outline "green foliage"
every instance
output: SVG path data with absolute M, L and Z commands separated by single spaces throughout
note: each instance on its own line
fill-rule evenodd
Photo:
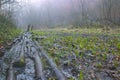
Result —
M 79 78 L 78 80 L 84 80 L 83 75 L 83 71 L 80 71 Z
M 12 23 L 9 19 L 5 18 L 5 16 L 0 15 L 0 45 L 4 45 L 8 42 L 9 42 L 14 38 L 20 33 L 20 30 L 17 29 L 13 23 L 12 25 Z
M 120 49 L 120 42 L 117 44 L 117 48 Z
M 25 67 L 25 59 L 23 58 L 19 61 L 14 63 L 13 66 L 16 67 Z
M 41 36 L 46 36 L 46 38 L 41 40 L 41 45 L 47 50 L 47 54 L 48 52 L 50 57 L 51 56 L 58 66 L 60 65 L 61 61 L 61 59 L 66 61 L 66 59 L 74 53 L 79 61 L 79 59 L 84 59 L 86 59 L 85 58 L 89 60 L 94 60 L 94 64 L 93 65 L 100 70 L 100 69 L 104 68 L 104 65 L 105 67 L 107 63 L 106 63 L 108 59 L 108 55 L 112 55 L 118 58 L 119 60 L 120 41 L 120 37 L 113 35 L 109 34 L 97 33 L 97 35 L 95 31 L 95 33 L 84 33 L 84 34 L 78 31 L 79 32 L 71 31 L 68 30 L 66 31 L 61 30 L 63 31 L 33 31 L 35 35 L 36 34 L 37 34 Z M 83 71 L 80 71 L 79 74 L 78 80 L 84 80 L 83 69 Z M 113 61 L 113 67 L 118 67 L 119 65 L 119 64 L 118 60 Z M 68 64 L 75 64 L 74 62 L 67 60 Z M 83 62 L 87 68 L 89 66 L 91 65 L 88 63 L 86 63 Z M 92 30 L 94 29 L 87 30 L 91 32 L 94 31 Z M 68 79 L 71 80 L 75 80 L 72 78 Z M 74 66 L 78 66 L 79 64 L 78 65 L 74 65 Z M 90 31 L 91 30 L 93 31 Z
M 102 68 L 102 63 L 101 62 L 97 62 L 95 66 L 98 68 Z

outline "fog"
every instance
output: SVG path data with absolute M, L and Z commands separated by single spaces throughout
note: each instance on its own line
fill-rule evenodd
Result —
M 72 26 L 70 25 L 77 26 L 82 26 L 84 24 L 89 24 L 94 23 L 105 18 L 105 13 L 103 9 L 104 7 L 102 1 L 103 0 L 18 0 L 20 5 L 20 7 L 15 7 L 14 10 L 16 12 L 13 12 L 13 18 L 15 22 L 15 24 L 19 27 L 25 27 L 30 24 L 34 26 L 34 28 L 42 28 L 55 27 L 59 27 Z M 114 21 L 115 19 L 117 20 L 115 16 L 114 17 Z M 105 9 L 107 9 L 106 7 Z M 117 14 L 116 12 L 115 14 Z

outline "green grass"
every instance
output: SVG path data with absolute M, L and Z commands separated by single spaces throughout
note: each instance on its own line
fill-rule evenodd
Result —
M 113 35 L 107 34 L 109 33 L 104 34 L 102 33 L 98 33 L 95 31 L 92 33 L 87 32 L 89 33 L 84 33 L 84 31 L 82 28 L 83 32 L 79 31 L 80 32 L 72 31 L 68 31 L 70 30 L 65 31 L 61 30 L 57 31 L 59 30 L 51 31 L 52 30 L 44 31 L 33 31 L 34 33 L 39 35 L 41 36 L 45 36 L 48 38 L 41 40 L 42 45 L 46 46 L 46 48 L 50 50 L 48 50 L 52 55 L 52 53 L 56 53 L 57 51 L 57 54 L 62 53 L 60 52 L 65 53 L 66 53 L 66 51 L 72 51 L 76 53 L 77 56 L 79 52 L 79 50 L 80 50 L 84 52 L 84 51 L 88 50 L 93 51 L 91 52 L 95 55 L 99 55 L 103 50 L 104 53 L 108 53 L 111 49 L 111 53 L 114 54 L 119 54 L 120 44 L 120 37 Z M 53 47 L 54 44 L 57 44 L 63 47 L 64 47 L 64 48 L 60 50 Z M 116 49 L 117 50 L 115 50 L 109 47 L 113 47 L 112 46 Z M 65 52 L 61 52 L 64 50 Z M 117 35 L 120 33 L 115 34 Z M 91 29 L 87 30 L 90 31 L 90 30 Z M 86 32 L 86 29 L 85 30 Z M 92 30 L 93 32 L 93 29 Z M 101 38 L 102 37 L 104 38 Z
M 0 47 L 3 46 L 4 46 L 8 43 L 14 38 L 19 35 L 20 31 L 20 30 L 15 27 L 15 26 L 9 19 L 5 18 L 5 16 L 0 15 Z
M 96 29 L 84 29 L 76 30 L 72 29 L 74 30 L 62 29 L 48 29 L 50 30 L 33 31 L 33 33 L 38 35 L 41 36 L 46 36 L 47 38 L 40 40 L 41 45 L 44 47 L 44 48 L 54 60 L 59 67 L 60 61 L 60 59 L 63 57 L 65 57 L 72 54 L 73 53 L 75 53 L 77 57 L 77 59 L 82 58 L 84 58 L 85 56 L 86 51 L 90 51 L 91 53 L 90 55 L 95 57 L 94 58 L 94 60 L 98 61 L 94 64 L 97 68 L 103 68 L 104 65 L 108 63 L 106 63 L 107 57 L 107 55 L 112 55 L 116 57 L 113 61 L 114 66 L 117 67 L 119 66 L 119 60 L 118 62 L 117 58 L 120 58 L 120 37 L 117 36 L 120 34 L 120 33 L 115 31 L 107 32 L 100 32 L 103 30 L 97 29 L 100 31 L 96 31 Z M 80 71 L 79 78 L 81 80 L 83 80 L 84 75 L 83 70 L 81 73 Z M 86 56 L 88 59 L 89 57 L 88 55 L 88 57 Z M 89 65 L 90 64 L 86 65 L 89 66 Z M 112 32 L 114 33 L 111 33 Z
M 55 45 L 55 41 L 58 45 L 64 46 L 62 47 L 66 47 L 66 51 L 67 49 L 70 50 L 75 51 L 76 54 L 78 55 L 77 49 L 78 51 L 79 49 L 83 51 L 87 50 L 91 50 L 93 53 L 94 54 L 98 55 L 96 54 L 100 52 L 98 51 L 104 51 L 106 53 L 108 52 L 110 48 L 109 47 L 113 46 L 117 48 L 118 49 L 120 49 L 120 38 L 116 36 L 108 34 L 108 33 L 105 34 L 101 33 L 95 34 L 98 32 L 94 33 L 96 32 L 92 33 L 91 31 L 91 33 L 87 32 L 89 33 L 84 33 L 84 31 L 82 28 L 83 32 L 79 32 L 73 31 L 75 32 L 71 31 L 67 30 L 68 31 L 61 31 L 63 30 L 59 31 L 36 31 L 33 33 L 43 36 L 47 36 L 47 38 L 42 40 L 42 42 L 41 40 L 42 44 L 48 47 L 54 48 L 52 47 L 54 43 Z M 102 36 L 103 34 L 103 37 L 106 37 L 101 39 L 100 36 Z M 117 52 L 114 52 L 114 50 L 112 50 L 113 54 Z M 54 52 L 54 49 L 50 50 L 52 49 L 49 50 Z M 83 36 L 88 36 L 86 37 Z M 104 39 L 106 38 L 107 38 L 108 39 Z M 119 53 L 118 51 L 117 53 Z

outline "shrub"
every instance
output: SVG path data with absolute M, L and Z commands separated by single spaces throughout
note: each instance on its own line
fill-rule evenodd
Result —
M 20 32 L 21 31 L 17 29 L 15 25 L 11 22 L 11 20 L 2 15 L 0 15 L 0 47 L 4 45 L 8 42 L 10 41 L 17 36 Z

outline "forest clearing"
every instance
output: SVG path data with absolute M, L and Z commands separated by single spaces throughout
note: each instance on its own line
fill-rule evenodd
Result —
M 28 32 L 22 33 L 23 36 L 29 39 L 22 38 L 22 36 L 20 36 L 14 40 L 12 46 L 10 46 L 10 51 L 8 50 L 3 58 L 3 63 L 1 59 L 2 68 L 1 70 L 7 70 L 7 68 L 14 71 L 6 73 L 4 73 L 4 71 L 1 72 L 1 80 L 6 80 L 4 75 L 3 77 L 3 72 L 4 74 L 5 75 L 11 75 L 12 73 L 12 76 L 7 77 L 7 80 L 57 80 L 119 80 L 120 78 L 120 70 L 119 72 L 120 66 L 120 56 L 119 52 L 120 48 L 120 39 L 119 32 L 113 30 L 111 34 L 108 32 L 103 34 L 102 29 L 97 29 L 99 31 L 96 31 L 96 29 L 66 29 L 59 28 L 59 29 L 37 30 L 33 30 L 32 32 Z M 60 77 L 59 73 L 60 71 L 60 74 L 64 75 L 63 79 Z M 38 50 L 39 46 L 38 45 L 42 45 L 40 46 L 40 50 Z M 59 71 L 55 71 L 54 69 L 55 68 Z M 32 40 L 34 41 L 32 43 L 31 39 Z M 36 39 L 37 41 L 37 46 L 36 43 Z M 12 53 L 8 52 L 12 51 Z M 10 66 L 13 65 L 13 67 Z M 35 51 L 34 49 L 35 46 Z
M 120 0 L 0 0 L 0 80 L 120 80 Z

